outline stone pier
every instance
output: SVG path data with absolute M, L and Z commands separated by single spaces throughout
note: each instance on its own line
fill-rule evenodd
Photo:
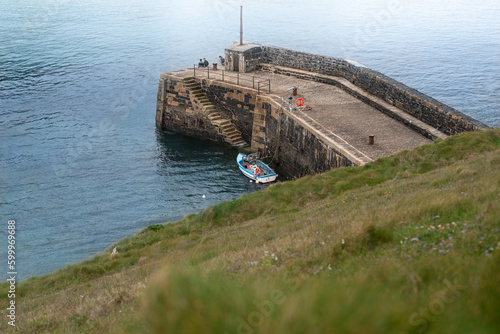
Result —
M 158 93 L 156 124 L 159 129 L 230 144 L 234 146 L 248 146 L 275 161 L 289 174 L 296 177 L 323 172 L 332 168 L 344 166 L 359 166 L 375 159 L 458 133 L 486 129 L 485 125 L 406 86 L 367 68 L 339 59 L 299 53 L 282 49 L 251 44 L 243 46 L 232 46 L 226 50 L 226 70 L 220 70 L 194 68 L 161 74 Z M 303 98 L 306 108 L 297 108 L 296 98 Z M 295 86 L 298 95 L 292 95 Z

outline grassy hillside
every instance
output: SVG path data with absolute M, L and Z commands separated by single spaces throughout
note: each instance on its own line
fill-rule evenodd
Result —
M 173 224 L 150 226 L 134 236 L 120 241 L 105 253 L 83 263 L 67 267 L 47 276 L 32 278 L 18 285 L 17 303 L 18 309 L 17 330 L 21 332 L 209 333 L 500 333 L 500 286 L 500 130 L 464 134 L 375 161 L 363 167 L 343 168 L 291 182 L 278 183 L 262 191 L 245 195 L 236 200 L 222 203 Z M 7 304 L 7 285 L 0 285 L 0 303 Z M 0 331 L 7 331 L 6 311 L 3 307 Z M 115 246 L 118 254 L 110 254 Z

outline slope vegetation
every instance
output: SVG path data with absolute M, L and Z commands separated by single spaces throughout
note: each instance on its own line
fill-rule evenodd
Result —
M 500 130 L 492 130 L 485 132 L 463 134 L 378 160 L 362 167 L 336 169 L 323 174 L 273 185 L 263 191 L 247 194 L 236 200 L 222 203 L 172 224 L 150 226 L 132 237 L 119 241 L 103 254 L 82 263 L 64 268 L 48 276 L 31 278 L 17 286 L 18 321 L 16 329 L 22 332 L 214 333 L 500 333 L 500 289 L 498 282 L 500 261 Z M 0 294 L 1 305 L 7 304 L 7 286 L 2 284 Z M 4 319 L 0 329 L 9 330 Z

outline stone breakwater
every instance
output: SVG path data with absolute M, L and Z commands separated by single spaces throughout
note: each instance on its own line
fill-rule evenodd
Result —
M 422 143 L 462 132 L 484 130 L 487 126 L 407 86 L 359 64 L 341 59 L 316 55 L 274 47 L 252 44 L 234 45 L 225 50 L 226 60 L 225 71 L 217 70 L 186 69 L 162 74 L 159 82 L 156 119 L 157 128 L 195 137 L 240 146 L 246 145 L 277 162 L 285 172 L 296 177 L 323 172 L 336 167 L 362 165 L 379 157 L 393 154 L 403 149 L 410 149 Z M 300 85 L 299 94 L 315 107 L 311 111 L 292 110 L 287 100 L 288 88 L 294 85 Z M 368 145 L 368 135 L 375 135 L 376 145 Z M 268 89 L 260 89 L 263 82 L 268 83 Z

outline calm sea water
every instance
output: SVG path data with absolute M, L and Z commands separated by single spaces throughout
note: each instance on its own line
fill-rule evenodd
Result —
M 500 1 L 412 1 L 406 0 L 268 1 L 260 0 L 182 1 L 136 0 L 106 1 L 94 0 L 14 1 L 0 0 L 0 214 L 1 224 L 0 259 L 6 260 L 7 221 L 15 218 L 17 230 L 17 268 L 20 279 L 43 274 L 102 252 L 114 242 L 151 224 L 177 220 L 186 214 L 258 189 L 240 174 L 235 165 L 236 149 L 178 136 L 156 133 L 154 124 L 157 83 L 161 72 L 189 67 L 203 56 L 214 63 L 227 45 L 239 39 L 239 5 L 244 4 L 245 40 L 355 60 L 407 84 L 491 126 L 500 126 Z

